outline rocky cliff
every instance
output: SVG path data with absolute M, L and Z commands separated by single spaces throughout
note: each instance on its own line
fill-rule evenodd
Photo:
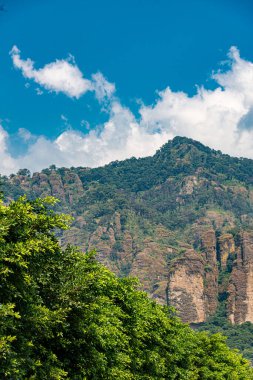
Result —
M 247 322 L 253 322 L 253 233 L 244 231 L 236 236 L 236 243 L 234 235 L 228 233 L 224 233 L 218 236 L 213 230 L 209 230 L 204 235 L 205 243 L 202 247 L 201 252 L 197 252 L 193 250 L 189 250 L 180 258 L 176 259 L 172 265 L 169 276 L 168 285 L 168 291 L 170 304 L 176 308 L 183 320 L 192 323 L 200 323 L 206 321 L 210 315 L 214 315 L 219 305 L 219 301 L 226 301 L 227 316 L 231 323 L 236 324 Z
M 242 323 L 246 321 L 253 322 L 253 232 L 243 232 L 240 237 L 240 242 L 237 247 L 236 252 L 236 259 L 234 263 L 229 281 L 228 290 L 228 314 L 229 320 L 233 323 Z
M 225 305 L 228 319 L 233 323 L 238 324 L 247 321 L 253 322 L 253 161 L 233 158 L 210 149 L 197 142 L 182 138 L 177 138 L 164 146 L 152 157 L 115 162 L 102 168 L 93 169 L 81 168 L 55 168 L 54 166 L 32 175 L 26 170 L 1 179 L 3 192 L 7 202 L 25 193 L 30 198 L 52 195 L 60 199 L 58 210 L 72 214 L 74 219 L 71 229 L 59 237 L 63 246 L 70 243 L 80 246 L 83 251 L 96 249 L 98 259 L 120 276 L 134 276 L 139 278 L 141 287 L 160 303 L 173 305 L 183 320 L 192 323 L 200 323 L 205 321 L 219 309 L 221 304 Z

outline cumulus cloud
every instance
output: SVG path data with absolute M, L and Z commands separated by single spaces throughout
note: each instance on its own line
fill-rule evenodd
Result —
M 55 61 L 47 64 L 43 67 L 39 69 L 35 69 L 34 65 L 35 63 L 29 58 L 25 60 L 21 59 L 20 50 L 14 45 L 10 52 L 11 57 L 15 68 L 20 69 L 24 77 L 33 81 L 46 89 L 57 93 L 61 92 L 70 97 L 78 99 L 84 94 L 89 91 L 94 91 L 97 99 L 101 102 L 110 98 L 115 90 L 115 86 L 104 78 L 103 74 L 99 72 L 93 75 L 91 80 L 84 78 L 82 73 L 76 64 L 73 56 L 69 55 L 68 59 L 55 60 Z M 42 95 L 43 93 L 40 87 L 35 89 L 37 95 Z M 29 83 L 26 83 L 25 87 L 29 87 Z
M 0 141 L 1 145 L 0 156 L 1 161 L 0 173 L 8 173 L 26 167 L 32 170 L 39 170 L 52 164 L 59 166 L 84 166 L 95 167 L 108 163 L 113 160 L 120 160 L 132 156 L 141 157 L 153 154 L 160 146 L 177 135 L 191 137 L 211 147 L 235 156 L 244 156 L 253 158 L 253 127 L 252 123 L 253 95 L 253 64 L 241 58 L 237 48 L 232 47 L 229 52 L 229 59 L 227 68 L 212 75 L 217 85 L 213 91 L 200 86 L 193 97 L 183 92 L 174 92 L 168 87 L 158 93 L 157 98 L 152 105 L 139 104 L 139 116 L 137 120 L 131 110 L 123 106 L 114 94 L 115 88 L 109 84 L 100 74 L 92 78 L 93 88 L 98 99 L 108 98 L 108 121 L 101 126 L 91 130 L 86 134 L 71 129 L 62 133 L 53 141 L 40 136 L 29 147 L 26 154 L 14 159 L 8 152 L 7 147 L 8 134 L 2 127 L 0 131 Z M 25 71 L 33 70 L 33 64 L 28 59 Z
M 15 45 L 10 52 L 15 67 L 21 70 L 24 77 L 33 80 L 38 84 L 46 88 L 47 90 L 57 92 L 55 93 L 62 92 L 71 97 L 78 98 L 92 88 L 91 82 L 83 77 L 82 73 L 74 62 L 70 60 L 57 60 L 54 62 L 47 64 L 42 68 L 37 70 L 34 67 L 34 62 L 30 58 L 23 60 L 20 55 L 20 51 Z
M 230 65 L 226 72 L 219 72 L 213 75 L 218 85 L 217 88 L 211 91 L 201 87 L 193 97 L 181 92 L 173 92 L 168 88 L 159 93 L 159 98 L 153 106 L 142 106 L 140 110 L 141 116 L 141 124 L 148 125 L 151 127 L 158 126 L 163 130 L 169 131 L 174 135 L 186 136 L 200 141 L 213 148 L 221 150 L 232 155 L 241 156 L 253 157 L 253 135 L 250 129 L 241 128 L 242 124 L 242 120 L 247 120 L 251 119 L 251 109 L 253 105 L 253 64 L 240 58 L 238 48 L 232 47 L 229 53 Z

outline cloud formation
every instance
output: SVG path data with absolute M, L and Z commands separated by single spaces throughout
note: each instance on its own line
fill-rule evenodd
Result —
M 213 90 L 208 90 L 202 87 L 198 89 L 196 95 L 190 97 L 186 94 L 182 92 L 173 92 L 168 88 L 159 93 L 159 98 L 154 106 L 143 106 L 140 111 L 141 115 L 141 124 L 148 125 L 152 129 L 156 125 L 160 127 L 161 131 L 170 131 L 174 136 L 179 135 L 189 137 L 198 140 L 211 147 L 236 156 L 245 156 L 253 158 L 253 134 L 251 128 L 242 128 L 242 120 L 249 122 L 252 111 L 253 103 L 253 64 L 240 58 L 238 48 L 232 47 L 229 52 L 229 68 L 225 71 L 214 74 L 213 78 L 218 84 L 217 88 Z
M 151 105 L 141 105 L 139 109 L 140 118 L 136 119 L 131 110 L 123 106 L 114 94 L 115 87 L 105 80 L 100 72 L 91 78 L 92 86 L 98 100 L 107 98 L 108 121 L 103 125 L 84 134 L 77 130 L 68 130 L 59 135 L 53 142 L 42 136 L 37 137 L 30 145 L 25 155 L 13 159 L 7 148 L 8 134 L 2 127 L 0 131 L 0 173 L 7 174 L 25 167 L 33 170 L 39 170 L 53 164 L 60 166 L 85 166 L 94 167 L 106 164 L 111 161 L 124 159 L 132 156 L 141 157 L 153 154 L 160 146 L 177 135 L 191 137 L 211 147 L 235 156 L 253 157 L 253 64 L 241 58 L 237 48 L 231 47 L 228 56 L 229 60 L 226 69 L 213 74 L 213 78 L 217 84 L 215 90 L 209 90 L 199 86 L 195 95 L 191 97 L 183 92 L 174 92 L 168 87 L 158 93 L 156 101 Z M 33 61 L 21 61 L 21 70 L 34 75 Z M 19 53 L 17 53 L 15 65 L 19 65 Z M 75 88 L 73 84 L 67 88 Z
M 69 56 L 68 59 L 56 60 L 39 69 L 35 69 L 34 65 L 35 63 L 29 58 L 25 60 L 21 59 L 20 50 L 14 45 L 10 52 L 14 67 L 21 70 L 22 73 L 25 78 L 32 80 L 39 85 L 49 91 L 58 93 L 61 92 L 70 97 L 78 99 L 88 91 L 94 91 L 97 98 L 100 102 L 111 97 L 115 89 L 114 84 L 108 82 L 100 72 L 93 74 L 91 80 L 84 78 L 82 73 L 76 64 L 73 56 Z M 43 93 L 40 87 L 35 89 L 37 95 L 42 95 Z
M 82 73 L 74 62 L 71 62 L 71 58 L 68 60 L 57 60 L 54 62 L 47 64 L 42 68 L 37 70 L 34 67 L 34 62 L 29 58 L 25 60 L 21 60 L 20 51 L 15 45 L 11 50 L 10 54 L 12 58 L 14 66 L 22 71 L 23 76 L 28 79 L 31 79 L 46 89 L 57 93 L 62 92 L 71 97 L 78 98 L 86 92 L 92 90 L 92 86 L 91 82 L 83 77 Z
M 114 84 L 107 81 L 103 75 L 103 74 L 99 72 L 97 73 L 92 75 L 93 84 L 93 88 L 97 99 L 100 103 L 104 101 L 110 101 L 116 89 Z

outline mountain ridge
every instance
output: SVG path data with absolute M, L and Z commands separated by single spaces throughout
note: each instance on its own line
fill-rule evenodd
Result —
M 131 275 L 139 278 L 143 289 L 160 303 L 168 303 L 176 307 L 180 316 L 184 321 L 192 323 L 201 323 L 206 321 L 222 307 L 226 309 L 226 317 L 233 323 L 238 324 L 248 321 L 253 322 L 253 299 L 251 289 L 253 282 L 251 278 L 253 254 L 252 248 L 253 236 L 253 160 L 228 156 L 185 137 L 175 137 L 158 150 L 154 156 L 113 162 L 100 168 L 57 168 L 53 165 L 49 168 L 35 173 L 31 176 L 25 168 L 17 174 L 1 178 L 3 191 L 7 202 L 25 193 L 30 198 L 52 195 L 60 199 L 57 210 L 72 214 L 75 220 L 70 230 L 59 237 L 63 246 L 69 243 L 79 245 L 84 251 L 96 248 L 98 252 L 98 259 L 120 276 Z M 242 280 L 245 286 L 238 286 Z

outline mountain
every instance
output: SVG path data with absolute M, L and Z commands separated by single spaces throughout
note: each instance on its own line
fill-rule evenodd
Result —
M 25 193 L 31 198 L 53 195 L 61 200 L 57 210 L 72 214 L 74 218 L 72 228 L 59 236 L 62 246 L 72 243 L 80 246 L 84 251 L 97 248 L 97 258 L 119 276 L 138 276 L 142 288 L 160 303 L 175 306 L 183 321 L 198 324 L 203 323 L 223 309 L 228 320 L 233 324 L 240 324 L 248 321 L 253 323 L 253 160 L 242 158 L 234 158 L 211 149 L 193 140 L 181 137 L 177 137 L 163 146 L 154 156 L 139 159 L 133 158 L 120 162 L 116 161 L 103 167 L 92 169 L 80 167 L 71 169 L 51 167 L 31 176 L 28 170 L 21 170 L 16 174 L 1 177 L 2 189 L 7 202 Z

